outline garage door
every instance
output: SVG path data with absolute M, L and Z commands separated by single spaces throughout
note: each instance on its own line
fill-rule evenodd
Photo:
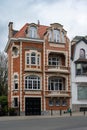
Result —
M 32 98 L 26 97 L 25 100 L 25 115 L 41 115 L 41 98 Z

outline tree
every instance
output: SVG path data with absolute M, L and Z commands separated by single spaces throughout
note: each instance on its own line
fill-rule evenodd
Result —
M 4 96 L 2 95 L 7 96 L 7 57 L 5 53 L 4 52 L 0 52 L 0 96 Z

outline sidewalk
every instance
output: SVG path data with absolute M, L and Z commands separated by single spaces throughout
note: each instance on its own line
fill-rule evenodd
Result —
M 64 115 L 64 113 L 61 115 L 48 115 L 34 116 L 2 116 L 0 117 L 0 121 L 4 121 L 13 120 L 23 120 L 32 119 L 36 119 L 49 118 L 55 118 L 59 117 L 57 118 L 64 117 L 70 117 L 81 116 L 79 117 L 83 116 L 87 116 L 87 113 L 84 114 L 84 112 L 73 112 L 70 116 L 70 113 L 65 113 Z

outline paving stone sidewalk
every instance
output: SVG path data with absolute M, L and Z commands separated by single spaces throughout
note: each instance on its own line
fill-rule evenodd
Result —
M 61 115 L 48 115 L 34 116 L 0 116 L 0 121 L 4 121 L 13 120 L 23 120 L 26 119 L 24 120 L 30 119 L 34 119 L 47 118 L 55 118 L 59 117 L 57 118 L 66 117 L 81 116 L 79 117 L 83 116 L 87 116 L 87 112 L 83 113 L 85 112 L 72 112 L 74 113 L 69 114 L 71 113 L 65 113 L 64 115 L 64 113 Z

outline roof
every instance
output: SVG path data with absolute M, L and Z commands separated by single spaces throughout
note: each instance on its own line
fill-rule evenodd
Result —
M 75 41 L 75 43 L 71 45 L 71 58 L 73 60 L 73 57 L 74 57 L 74 51 L 75 51 L 75 48 L 76 46 L 80 41 L 84 41 L 87 44 L 87 41 L 86 38 L 82 36 L 82 37 L 81 36 L 76 36 L 74 39 L 74 40 L 71 41 Z M 76 40 L 76 41 L 75 40 Z
M 75 63 L 87 63 L 87 59 L 83 58 L 85 59 L 82 58 L 80 58 L 76 60 Z
M 26 31 L 28 27 L 30 24 L 26 23 L 13 37 L 17 38 L 20 37 L 25 37 L 26 35 Z M 42 25 L 38 25 L 40 26 L 36 25 L 38 26 L 38 33 L 40 37 L 40 39 L 43 39 L 44 35 L 44 34 L 46 31 L 48 27 L 49 26 Z

